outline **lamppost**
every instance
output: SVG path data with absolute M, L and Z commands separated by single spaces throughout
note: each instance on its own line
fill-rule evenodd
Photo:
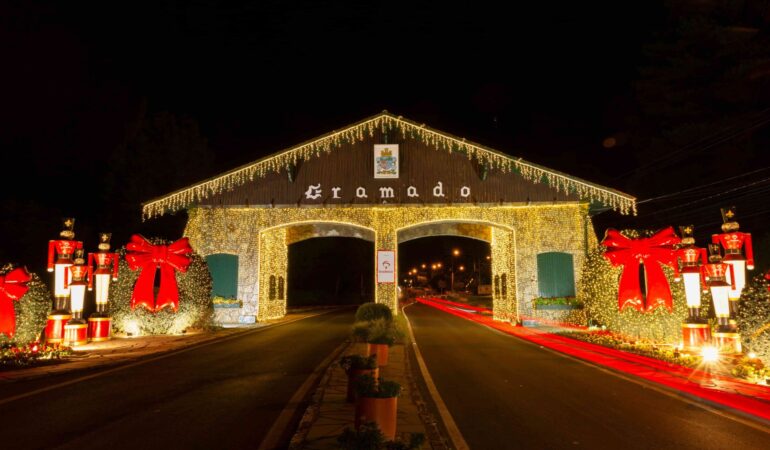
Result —
M 459 256 L 460 254 L 460 250 L 458 249 L 453 249 L 452 254 L 451 262 L 451 266 L 450 291 L 454 293 L 454 287 L 455 285 L 454 280 L 455 270 L 454 268 L 455 258 Z
M 680 262 L 680 268 L 681 276 L 677 276 L 676 281 L 683 281 L 688 312 L 688 317 L 682 325 L 683 348 L 689 351 L 699 351 L 703 345 L 709 343 L 711 339 L 710 327 L 706 321 L 700 318 L 702 270 L 700 266 L 700 260 L 703 264 L 707 264 L 706 249 L 694 246 L 695 240 L 693 236 L 694 225 L 680 226 L 682 248 L 677 249 L 677 255 Z

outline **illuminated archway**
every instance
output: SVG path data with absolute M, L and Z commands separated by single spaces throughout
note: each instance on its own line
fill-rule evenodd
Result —
M 467 235 L 476 223 L 488 228 L 488 234 L 481 239 L 491 242 L 494 272 L 500 294 L 495 294 L 494 317 L 500 320 L 517 320 L 529 310 L 532 299 L 538 296 L 537 254 L 552 252 L 571 254 L 576 273 L 580 273 L 587 249 L 596 244 L 588 212 L 592 202 L 627 214 L 635 211 L 635 199 L 629 195 L 567 175 L 385 112 L 143 204 L 145 219 L 186 208 L 189 217 L 185 233 L 199 254 L 228 253 L 238 256 L 238 298 L 242 303 L 238 321 L 243 323 L 276 318 L 285 314 L 285 299 L 279 298 L 281 276 L 285 281 L 287 244 L 304 236 L 351 235 L 373 241 L 381 263 L 375 288 L 375 300 L 399 312 L 394 276 L 397 272 L 398 241 L 418 237 L 421 227 L 435 233 Z M 276 279 L 272 299 L 269 277 Z

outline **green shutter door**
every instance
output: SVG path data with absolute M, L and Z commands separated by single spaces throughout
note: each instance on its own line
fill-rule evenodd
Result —
M 226 298 L 237 298 L 238 272 L 238 258 L 236 255 L 224 254 L 214 254 L 205 257 L 213 282 L 212 296 L 216 296 Z
M 575 296 L 575 288 L 573 258 L 572 254 L 557 252 L 550 252 L 548 253 L 542 253 L 537 255 L 538 280 L 539 296 L 548 298 L 555 297 Z

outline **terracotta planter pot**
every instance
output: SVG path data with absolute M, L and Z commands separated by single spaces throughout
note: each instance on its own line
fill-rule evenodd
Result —
M 347 391 L 346 402 L 354 402 L 356 398 L 355 387 L 356 382 L 361 376 L 368 375 L 372 376 L 375 380 L 375 384 L 379 376 L 379 368 L 373 369 L 351 369 L 347 374 L 348 378 Z
M 355 421 L 356 430 L 363 424 L 370 422 L 375 422 L 387 440 L 395 440 L 397 412 L 397 397 L 387 398 L 379 398 L 361 397 L 356 400 Z
M 367 357 L 375 354 L 377 355 L 377 363 L 378 367 L 382 367 L 388 365 L 389 346 L 386 344 L 373 344 L 369 343 Z

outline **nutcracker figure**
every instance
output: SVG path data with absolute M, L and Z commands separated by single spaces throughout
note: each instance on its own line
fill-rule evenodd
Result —
M 724 262 L 731 265 L 735 276 L 734 281 L 728 277 L 728 283 L 734 285 L 729 294 L 731 316 L 734 320 L 737 313 L 738 303 L 742 291 L 746 283 L 746 269 L 753 270 L 754 266 L 753 252 L 751 234 L 740 232 L 738 222 L 735 221 L 736 211 L 735 206 L 721 209 L 723 221 L 722 228 L 723 233 L 711 235 L 713 244 L 721 244 L 724 249 Z M 745 248 L 745 258 L 742 251 Z
M 93 289 L 95 283 L 96 311 L 88 319 L 90 341 L 104 341 L 110 338 L 111 319 L 108 310 L 110 279 L 117 280 L 118 270 L 118 254 L 110 251 L 110 245 L 111 233 L 100 233 L 99 237 L 98 252 L 89 254 L 88 261 L 89 270 L 93 271 L 90 277 L 89 290 Z
M 728 277 L 734 280 L 732 273 L 733 267 L 723 261 L 720 246 L 716 244 L 709 244 L 709 263 L 703 266 L 706 280 L 711 292 L 715 314 L 718 322 L 716 330 L 713 334 L 717 346 L 723 353 L 739 353 L 741 349 L 740 337 L 735 322 L 730 321 L 729 291 L 736 289 L 734 285 L 727 281 Z
M 679 272 L 676 281 L 683 281 L 688 312 L 688 317 L 682 325 L 683 348 L 689 351 L 699 351 L 701 347 L 711 341 L 711 334 L 708 322 L 700 317 L 702 278 L 701 264 L 707 264 L 706 249 L 694 246 L 695 240 L 693 236 L 694 226 L 680 226 L 681 240 L 681 246 L 676 250 Z
M 75 249 L 73 264 L 65 269 L 65 286 L 69 289 L 70 295 L 70 301 L 72 316 L 65 326 L 64 344 L 75 346 L 88 343 L 87 334 L 88 325 L 83 318 L 83 313 L 85 298 L 85 294 L 88 284 L 90 268 L 85 262 L 83 248 Z
M 49 241 L 48 252 L 47 270 L 54 273 L 54 309 L 49 315 L 45 333 L 48 342 L 55 343 L 63 342 L 64 334 L 64 325 L 71 317 L 69 309 L 69 303 L 70 291 L 67 286 L 65 273 L 65 269 L 73 264 L 73 255 L 76 249 L 82 249 L 82 242 L 74 240 L 74 218 L 65 218 L 63 222 L 64 228 L 60 233 L 60 239 Z

